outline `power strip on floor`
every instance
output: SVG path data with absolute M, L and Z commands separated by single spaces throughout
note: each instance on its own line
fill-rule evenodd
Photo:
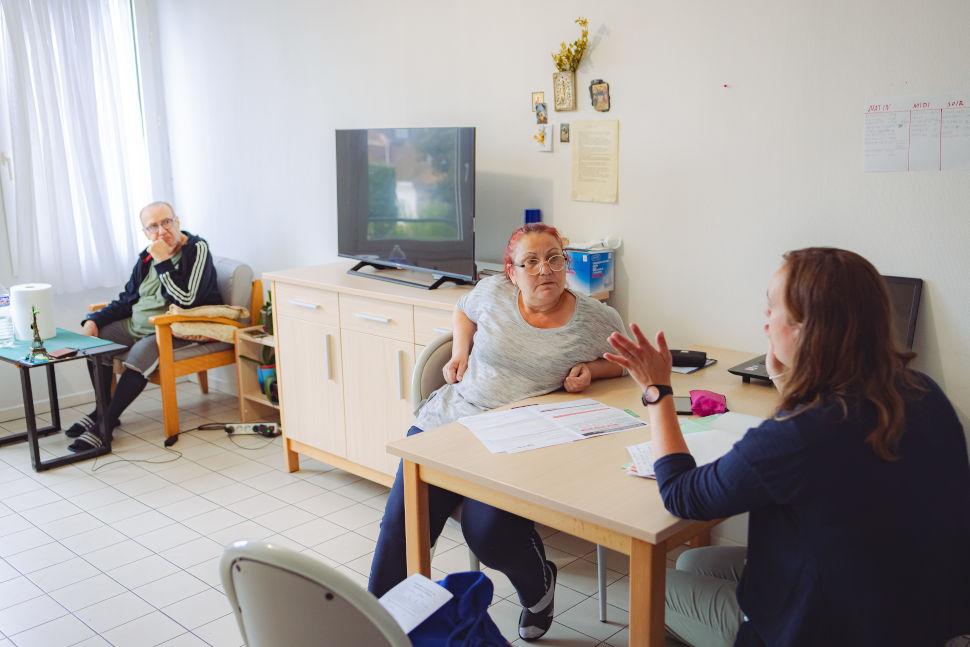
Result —
M 253 434 L 263 436 L 268 438 L 272 438 L 282 435 L 278 425 L 274 423 L 246 423 L 240 422 L 238 423 L 227 423 L 224 428 L 227 434 Z

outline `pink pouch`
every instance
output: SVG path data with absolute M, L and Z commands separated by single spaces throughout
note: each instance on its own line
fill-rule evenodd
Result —
M 702 417 L 727 412 L 726 400 L 726 396 L 709 390 L 691 390 L 690 393 L 692 411 L 696 415 Z

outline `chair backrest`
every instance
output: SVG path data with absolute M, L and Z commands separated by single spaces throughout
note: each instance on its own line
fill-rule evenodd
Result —
M 221 559 L 220 572 L 224 587 L 245 643 L 249 647 L 317 647 L 357 645 L 380 647 L 403 647 L 412 645 L 408 637 L 375 597 L 340 572 L 316 559 L 283 547 L 263 542 L 239 541 L 226 548 Z
M 250 308 L 252 295 L 253 271 L 251 267 L 244 263 L 230 258 L 213 256 L 213 261 L 217 275 L 218 287 L 224 303 L 228 305 Z
M 412 374 L 410 394 L 410 403 L 413 413 L 417 411 L 430 394 L 445 383 L 442 368 L 451 359 L 452 340 L 452 333 L 449 332 L 441 335 L 430 342 L 417 358 Z

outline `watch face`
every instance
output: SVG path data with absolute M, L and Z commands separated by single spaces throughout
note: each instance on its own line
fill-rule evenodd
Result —
M 659 400 L 660 396 L 660 390 L 656 386 L 652 385 L 646 388 L 643 393 L 642 399 L 644 403 L 649 404 L 655 403 Z

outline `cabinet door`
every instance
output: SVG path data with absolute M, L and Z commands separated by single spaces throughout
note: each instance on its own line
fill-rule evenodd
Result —
M 347 456 L 349 460 L 388 474 L 395 474 L 399 459 L 387 453 L 385 446 L 389 441 L 403 438 L 413 419 L 409 402 L 410 380 L 414 362 L 414 344 L 347 329 L 342 331 L 342 347 L 344 368 Z
M 289 316 L 280 316 L 276 324 L 277 351 L 283 430 L 287 437 L 344 457 L 346 450 L 343 398 L 340 331 L 337 327 L 309 322 Z

